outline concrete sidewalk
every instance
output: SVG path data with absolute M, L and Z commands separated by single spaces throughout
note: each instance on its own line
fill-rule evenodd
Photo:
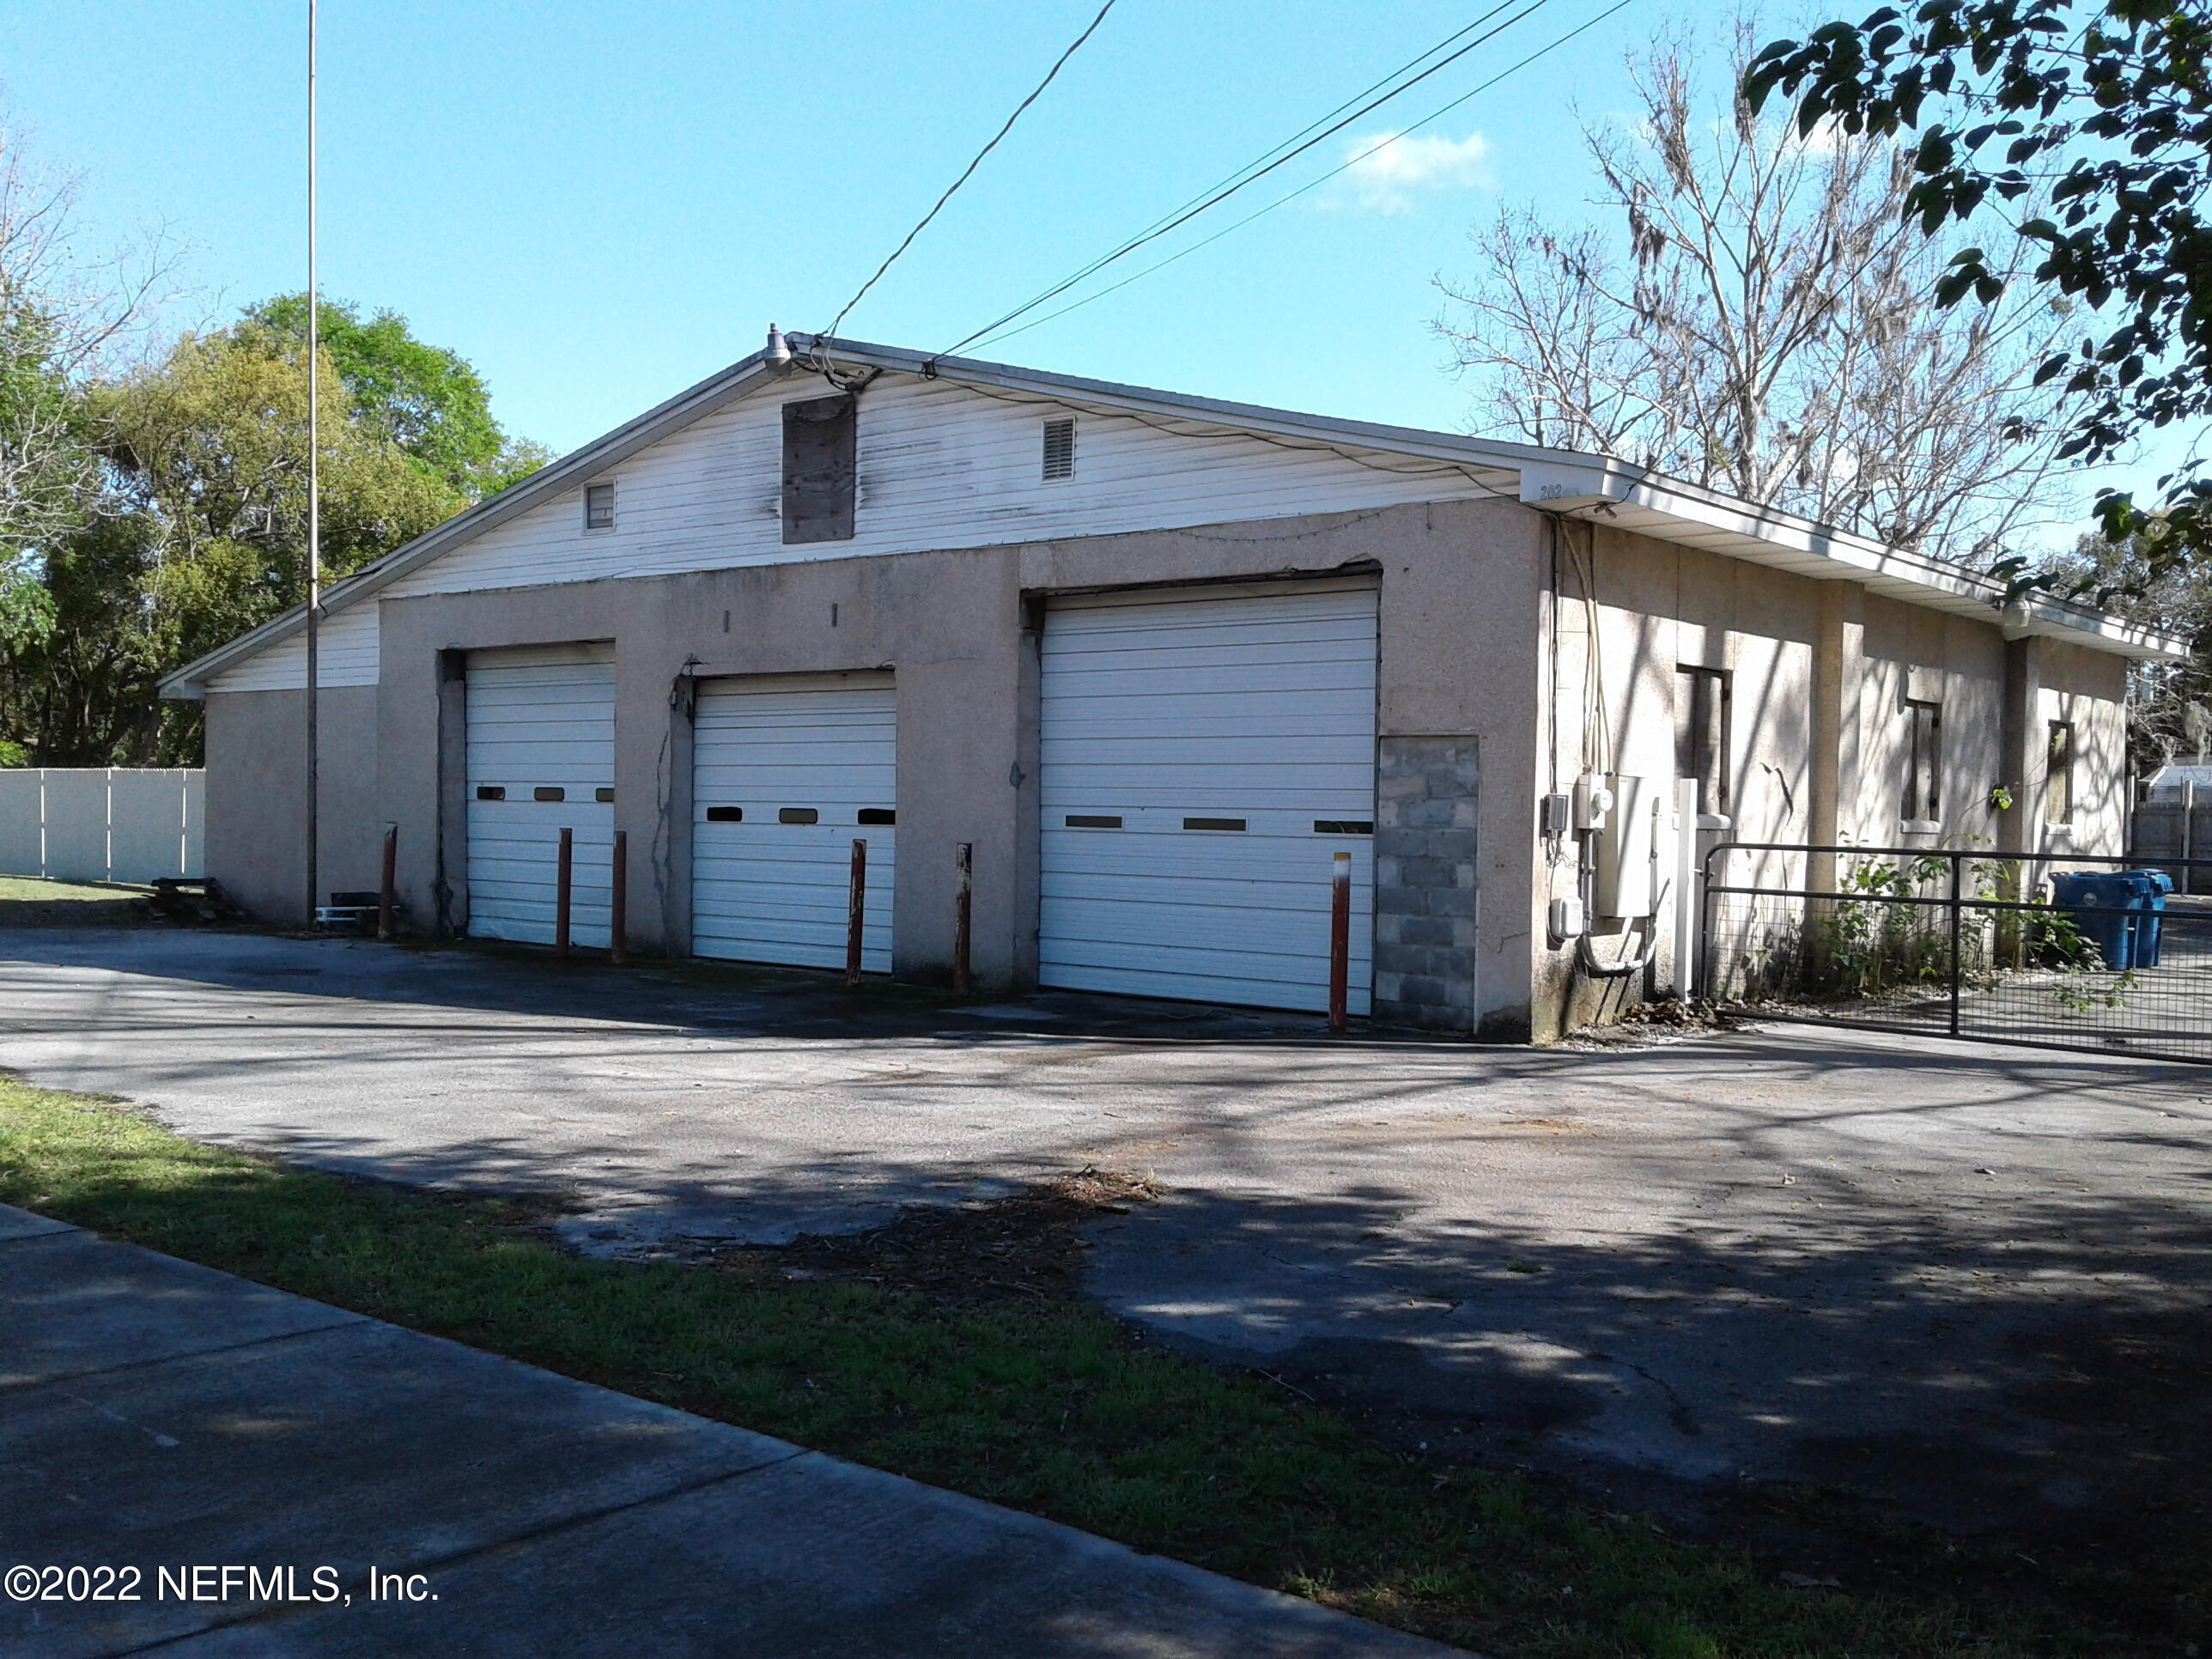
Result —
M 0 1650 L 15 1659 L 64 1659 L 160 1650 L 173 1656 L 655 1656 L 1139 1659 L 1262 1654 L 1313 1659 L 1414 1659 L 1449 1650 L 1065 1528 L 560 1376 L 0 1206 Z M 137 1569 L 136 1601 L 21 1600 L 22 1567 Z

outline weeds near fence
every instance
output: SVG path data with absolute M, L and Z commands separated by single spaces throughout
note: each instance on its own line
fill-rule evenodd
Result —
M 1965 856 L 1974 837 L 1966 842 L 1915 854 L 1869 853 L 1848 857 L 1838 872 L 1832 896 L 1799 895 L 1794 915 L 1765 916 L 1750 924 L 1737 949 L 1743 996 L 1750 1001 L 1788 997 L 1847 1001 L 1953 988 L 1992 988 L 2011 972 L 2038 971 L 2059 976 L 2051 994 L 2062 1009 L 2079 1014 L 2120 1006 L 2138 981 L 2132 968 L 2112 978 L 2099 946 L 2064 909 L 2000 908 L 2031 902 L 2021 860 Z M 1953 916 L 1954 866 L 1958 916 Z

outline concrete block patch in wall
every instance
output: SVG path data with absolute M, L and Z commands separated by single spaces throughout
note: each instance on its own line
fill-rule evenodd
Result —
M 1375 830 L 1376 876 L 1375 1017 L 1379 1022 L 1458 1031 L 1472 1030 L 1476 994 L 1475 901 L 1479 775 L 1476 738 L 1466 737 L 1383 737 L 1378 743 L 1377 816 Z

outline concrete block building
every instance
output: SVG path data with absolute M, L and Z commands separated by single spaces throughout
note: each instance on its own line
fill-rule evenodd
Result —
M 973 848 L 972 959 L 978 981 L 1317 1010 L 1327 995 L 1330 878 L 1337 853 L 1352 861 L 1352 1012 L 1382 1021 L 1516 1041 L 1565 1030 L 1627 963 L 1640 988 L 1664 988 L 1678 837 L 1920 845 L 1966 836 L 2016 850 L 2118 852 L 2124 814 L 2124 705 L 2129 662 L 2175 647 L 2110 617 L 2048 599 L 2013 605 L 1979 576 L 1596 456 L 1264 409 L 839 340 L 772 335 L 769 346 L 331 588 L 319 623 L 319 866 L 325 890 L 374 888 L 385 830 L 397 825 L 399 890 L 410 927 L 529 942 L 551 939 L 555 848 L 571 832 L 576 942 L 605 943 L 614 831 L 624 832 L 631 949 L 820 968 L 843 963 L 852 842 L 867 842 L 864 968 L 927 980 L 951 971 L 958 848 Z M 178 672 L 164 691 L 207 704 L 207 868 L 259 915 L 295 920 L 306 911 L 305 618 L 290 612 Z

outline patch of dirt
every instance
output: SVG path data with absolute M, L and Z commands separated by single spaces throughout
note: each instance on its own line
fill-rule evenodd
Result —
M 1157 1199 L 1158 1188 L 1146 1177 L 1090 1167 L 1033 1185 L 1014 1196 L 945 1208 L 917 1206 L 883 1227 L 850 1235 L 805 1235 L 781 1247 L 733 1246 L 714 1249 L 704 1258 L 714 1265 L 799 1279 L 847 1280 L 918 1292 L 963 1304 L 1073 1299 L 1077 1294 L 1086 1244 L 1079 1231 L 1085 1224 Z
M 1744 1005 L 1721 1006 L 1700 1001 L 1686 1002 L 1671 996 L 1653 1000 L 1630 1003 L 1612 1023 L 1584 1028 L 1562 1038 L 1556 1047 L 1571 1051 L 1592 1052 L 1658 1046 L 1711 1034 L 1751 1029 L 1755 1024 Z

